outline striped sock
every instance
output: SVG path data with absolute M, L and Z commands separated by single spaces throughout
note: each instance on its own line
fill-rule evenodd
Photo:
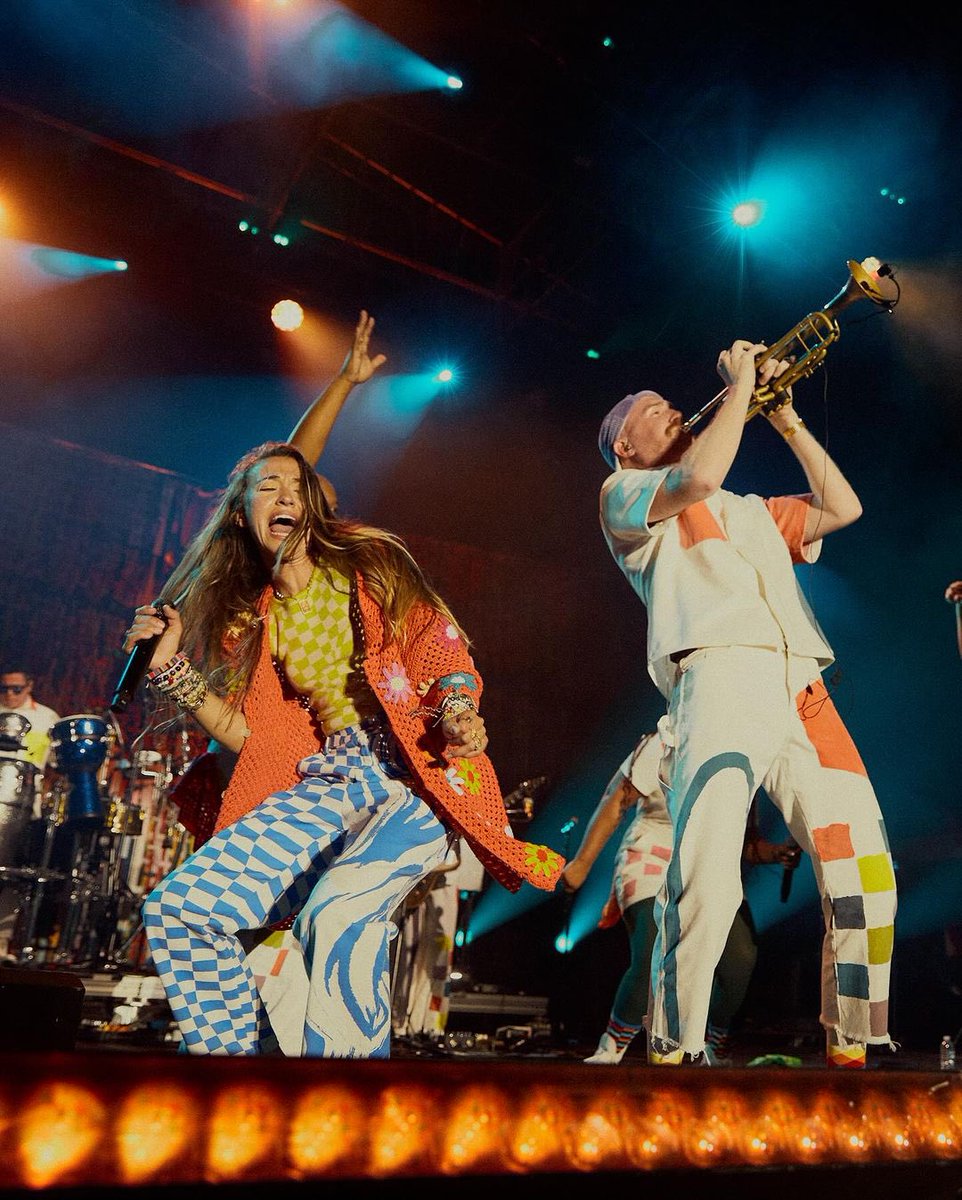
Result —
M 623 1055 L 631 1042 L 643 1027 L 619 1020 L 612 1012 L 607 1026 L 606 1032 L 614 1044 L 615 1049 Z
M 714 1025 L 709 1022 L 706 1032 L 706 1048 L 710 1057 L 716 1064 L 722 1062 L 730 1062 L 733 1048 L 733 1039 L 729 1030 Z
M 835 1068 L 864 1069 L 866 1065 L 866 1045 L 858 1042 L 841 1045 L 830 1032 L 827 1036 L 826 1049 L 826 1061 L 828 1066 Z

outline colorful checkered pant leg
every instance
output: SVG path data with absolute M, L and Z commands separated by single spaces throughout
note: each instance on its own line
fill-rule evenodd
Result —
M 825 917 L 822 971 L 822 1024 L 845 1042 L 888 1044 L 888 999 L 896 904 L 895 878 L 881 812 L 861 759 L 821 681 L 815 663 L 767 650 L 736 647 L 697 650 L 682 661 L 661 727 L 667 750 L 661 765 L 675 830 L 674 853 L 656 907 L 658 930 L 652 964 L 653 1004 L 649 1023 L 652 1036 L 695 1054 L 703 1049 L 713 975 L 742 896 L 740 861 L 745 823 L 752 796 L 760 785 L 779 809 L 795 839 L 811 857 Z
M 264 1038 L 265 1013 L 236 932 L 275 924 L 303 906 L 297 925 L 311 976 L 304 1053 L 333 1057 L 387 1056 L 390 1043 L 390 940 L 397 932 L 390 916 L 413 886 L 443 861 L 447 847 L 446 830 L 426 805 L 370 750 L 367 735 L 357 726 L 329 736 L 324 752 L 301 761 L 301 780 L 290 790 L 278 793 L 208 841 L 162 881 L 143 903 L 143 922 L 152 958 L 188 1052 L 199 1054 L 255 1055 Z

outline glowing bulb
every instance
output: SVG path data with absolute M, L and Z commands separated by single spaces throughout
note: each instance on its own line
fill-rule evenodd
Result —
M 304 319 L 304 313 L 300 304 L 290 299 L 277 302 L 271 310 L 271 319 L 276 328 L 282 331 L 292 331 L 300 327 Z
M 764 213 L 764 207 L 761 202 L 752 200 L 739 203 L 732 210 L 731 216 L 736 225 L 746 228 L 756 225 L 761 221 Z

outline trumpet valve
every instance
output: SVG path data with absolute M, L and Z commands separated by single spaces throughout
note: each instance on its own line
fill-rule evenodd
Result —
M 789 403 L 789 397 L 783 393 L 772 393 L 769 398 L 765 398 L 761 393 L 765 390 L 771 392 L 771 389 L 760 389 L 755 393 L 755 397 L 758 402 L 758 406 L 765 416 L 770 416 L 784 407 Z

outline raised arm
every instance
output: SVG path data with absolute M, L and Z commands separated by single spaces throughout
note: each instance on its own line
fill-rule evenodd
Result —
M 355 385 L 366 382 L 387 360 L 383 353 L 372 357 L 369 353 L 369 340 L 375 324 L 374 318 L 362 309 L 355 330 L 353 344 L 339 372 L 313 402 L 294 427 L 287 440 L 301 451 L 309 462 L 316 464 L 324 449 L 334 424 L 348 396 Z
M 813 498 L 806 520 L 804 542 L 810 543 L 857 520 L 862 514 L 861 502 L 851 485 L 838 467 L 807 427 L 794 408 L 791 388 L 786 391 L 788 402 L 773 412 L 765 414 L 770 424 L 788 443 L 803 469 Z M 775 372 L 776 378 L 789 368 L 789 362 L 781 362 Z
M 804 540 L 809 543 L 856 521 L 862 514 L 861 502 L 853 488 L 839 468 L 803 422 L 790 402 L 768 417 L 769 422 L 788 443 L 803 469 L 813 498 L 806 520 Z
M 568 862 L 562 873 L 561 882 L 566 891 L 575 891 L 582 886 L 595 862 L 619 824 L 626 810 L 639 799 L 640 792 L 619 769 L 609 782 L 587 825 L 584 836 L 577 852 Z
M 677 514 L 692 504 L 706 499 L 722 486 L 734 461 L 743 436 L 746 415 L 756 381 L 755 359 L 765 349 L 764 345 L 739 340 L 720 353 L 717 362 L 717 370 L 727 388 L 727 395 L 706 430 L 695 438 L 669 471 L 651 504 L 648 516 L 649 522 L 657 522 Z M 768 373 L 775 372 L 773 364 L 765 367 Z

